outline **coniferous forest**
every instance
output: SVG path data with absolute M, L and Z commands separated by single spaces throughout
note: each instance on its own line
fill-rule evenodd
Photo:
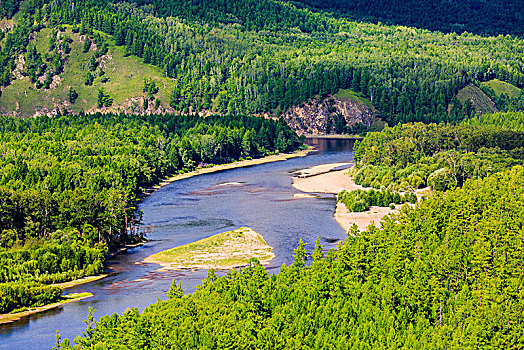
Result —
M 0 143 L 2 147 L 0 186 L 0 314 L 27 306 L 40 305 L 57 299 L 62 292 L 58 288 L 45 285 L 68 281 L 102 272 L 107 251 L 121 244 L 141 241 L 143 232 L 132 230 L 139 222 L 136 210 L 137 195 L 146 187 L 157 183 L 167 175 L 190 170 L 201 164 L 216 164 L 248 157 L 260 157 L 276 151 L 287 152 L 295 149 L 301 144 L 296 134 L 281 122 L 251 117 L 208 117 L 204 119 L 196 116 L 178 117 L 167 115 L 151 115 L 140 117 L 95 114 L 54 118 L 43 117 L 25 120 L 7 118 L 1 119 Z
M 373 189 L 339 192 L 338 199 L 352 212 L 364 212 L 371 206 L 403 205 L 399 211 L 361 232 L 354 225 L 336 248 L 325 251 L 318 239 L 311 254 L 301 241 L 289 266 L 281 266 L 278 274 L 271 274 L 256 260 L 221 277 L 212 270 L 193 294 L 186 294 L 175 280 L 165 299 L 140 312 L 131 306 L 125 313 L 102 316 L 97 322 L 90 311 L 85 332 L 72 343 L 57 336 L 55 349 L 344 349 L 401 348 L 434 349 L 523 348 L 524 136 L 524 7 L 521 1 L 472 1 L 311 0 L 289 1 L 266 0 L 110 0 L 7 0 L 0 3 L 0 114 L 0 175 L 0 315 L 58 301 L 64 292 L 55 284 L 101 273 L 108 255 L 126 244 L 144 241 L 138 204 L 145 190 L 168 177 L 203 167 L 298 150 L 304 141 L 282 119 L 287 111 L 328 100 L 333 108 L 341 91 L 374 111 L 372 127 L 348 123 L 341 115 L 331 116 L 336 130 L 357 130 L 365 137 L 354 144 L 353 182 Z M 107 63 L 112 60 L 121 65 L 130 63 L 157 76 L 141 76 L 138 96 L 126 89 L 132 74 L 119 76 Z M 46 109 L 22 110 L 19 105 L 31 97 L 58 106 L 52 114 Z M 418 200 L 413 191 L 428 187 L 428 193 Z M 87 107 L 78 113 L 78 104 Z

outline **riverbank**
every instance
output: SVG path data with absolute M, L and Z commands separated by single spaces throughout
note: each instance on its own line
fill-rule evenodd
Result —
M 58 287 L 63 290 L 68 289 L 84 284 L 99 280 L 104 278 L 108 276 L 107 274 L 100 274 L 102 275 L 89 276 L 75 280 L 61 283 L 56 283 L 52 285 Z
M 262 236 L 250 228 L 246 227 L 242 227 L 238 229 L 217 234 L 207 238 L 191 243 L 160 252 L 145 258 L 142 262 L 149 263 L 153 263 L 162 266 L 162 270 L 205 269 L 223 270 L 242 266 L 246 266 L 251 258 L 256 258 L 263 264 L 267 264 L 275 256 L 272 250 L 273 248 L 266 243 Z
M 51 304 L 46 305 L 39 307 L 29 308 L 26 310 L 20 312 L 7 314 L 0 314 L 0 324 L 2 324 L 14 322 L 24 317 L 28 316 L 32 314 L 38 313 L 59 307 L 65 304 L 77 301 L 88 298 L 94 295 L 91 293 L 77 293 L 64 296 L 64 300 Z
M 364 136 L 355 135 L 341 134 L 318 135 L 315 134 L 303 134 L 304 137 L 309 138 L 329 139 L 348 139 L 363 140 Z
M 305 193 L 330 193 L 336 195 L 342 190 L 351 191 L 359 189 L 369 189 L 356 184 L 348 173 L 348 169 L 340 170 L 334 170 L 344 164 L 353 165 L 353 163 L 335 163 L 331 164 L 325 164 L 310 168 L 297 171 L 296 174 L 311 174 L 306 177 L 293 177 L 293 187 Z M 373 223 L 378 225 L 384 216 L 396 212 L 397 209 L 384 208 L 380 207 L 371 207 L 369 211 L 361 212 L 351 212 L 341 203 L 337 203 L 337 205 L 334 216 L 339 225 L 346 231 L 355 223 L 360 231 L 366 230 L 369 225 Z
M 345 165 L 354 165 L 354 163 L 334 163 L 330 164 L 324 164 L 309 168 L 300 170 L 295 172 L 297 176 L 293 177 L 293 187 L 305 193 L 297 195 L 294 198 L 309 198 L 316 193 L 329 193 L 337 195 L 342 190 L 350 191 L 359 190 L 370 190 L 371 188 L 358 185 L 353 181 L 353 177 L 348 174 L 348 169 L 340 170 L 334 170 Z M 384 207 L 372 206 L 368 211 L 360 212 L 350 212 L 345 205 L 341 203 L 337 203 L 335 214 L 335 219 L 346 232 L 355 223 L 360 231 L 365 231 L 370 224 L 380 225 L 379 224 L 383 217 L 389 214 L 396 213 L 400 209 L 401 205 L 396 205 L 395 209 Z M 419 201 L 429 191 L 428 187 L 414 191 Z M 407 205 L 414 205 L 407 202 Z
M 312 146 L 306 149 L 297 151 L 290 153 L 281 153 L 260 158 L 239 161 L 202 168 L 197 168 L 196 170 L 172 176 L 162 181 L 157 185 L 145 188 L 143 192 L 139 197 L 139 200 L 142 200 L 159 189 L 171 183 L 196 176 L 229 170 L 233 169 L 253 166 L 268 163 L 288 160 L 288 159 L 305 156 L 313 150 Z

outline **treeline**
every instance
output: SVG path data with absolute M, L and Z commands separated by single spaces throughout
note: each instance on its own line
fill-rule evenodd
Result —
M 408 192 L 404 194 L 401 194 L 395 191 L 388 189 L 381 189 L 379 192 L 373 189 L 369 190 L 359 190 L 349 191 L 344 190 L 338 193 L 337 198 L 337 202 L 342 202 L 350 212 L 363 212 L 369 210 L 371 206 L 388 207 L 394 209 L 396 204 L 400 204 L 408 202 L 413 204 L 417 202 L 417 196 L 412 192 Z
M 297 8 L 291 4 L 271 0 L 255 1 L 232 1 L 212 0 L 201 2 L 153 1 L 147 4 L 91 0 L 71 5 L 68 1 L 30 0 L 24 16 L 48 25 L 68 24 L 88 30 L 99 30 L 111 35 L 118 46 L 124 46 L 127 52 L 163 69 L 167 77 L 174 79 L 176 85 L 169 102 L 172 107 L 185 113 L 207 110 L 222 114 L 268 113 L 276 115 L 315 96 L 327 96 L 341 89 L 349 89 L 370 100 L 389 124 L 414 121 L 433 122 L 458 122 L 472 114 L 472 109 L 462 105 L 455 97 L 458 91 L 469 83 L 499 78 L 520 87 L 524 86 L 523 57 L 519 54 L 523 40 L 512 37 L 483 38 L 466 33 L 445 35 L 418 29 L 353 22 L 330 15 Z M 10 52 L 8 66 L 14 69 L 14 60 Z M 27 44 L 23 42 L 16 48 L 23 53 Z M 36 30 L 28 20 L 26 31 Z
M 270 274 L 257 262 L 247 268 L 234 270 L 221 278 L 212 273 L 192 295 L 182 296 L 176 284 L 169 290 L 170 299 L 158 302 L 140 313 L 135 307 L 120 315 L 103 316 L 98 323 L 89 316 L 87 329 L 76 341 L 76 348 L 88 349 L 111 348 L 145 349 L 158 347 L 194 349 L 226 348 L 287 349 L 299 348 L 334 349 L 392 348 L 441 349 L 520 348 L 524 346 L 522 331 L 524 302 L 521 294 L 524 286 L 521 257 L 524 253 L 522 202 L 524 198 L 524 168 L 517 167 L 481 179 L 467 180 L 462 188 L 451 190 L 446 194 L 436 192 L 413 209 L 405 208 L 397 215 L 382 222 L 380 229 L 373 226 L 341 243 L 337 249 L 324 254 L 318 242 L 311 256 L 312 262 L 306 266 L 308 255 L 302 244 L 297 248 L 293 264 L 281 268 L 279 274 Z M 68 341 L 59 339 L 55 348 L 71 348 Z
M 504 128 L 521 132 L 524 132 L 524 112 L 499 112 L 501 113 L 485 114 L 477 114 L 471 118 L 464 120 L 464 125 L 478 126 L 482 126 L 495 125 Z
M 435 124 L 426 125 L 421 123 L 398 125 L 392 128 L 386 127 L 383 131 L 369 133 L 363 141 L 357 142 L 354 148 L 354 154 L 356 162 L 354 179 L 357 184 L 379 188 L 384 187 L 396 190 L 416 189 L 427 186 L 443 191 L 460 186 L 469 178 L 482 177 L 524 162 L 524 133 L 491 126 L 478 127 L 461 125 Z
M 65 281 L 101 272 L 108 249 L 124 243 L 132 243 L 142 239 L 142 233 L 132 227 L 137 224 L 136 199 L 146 186 L 155 184 L 168 175 L 193 169 L 199 165 L 227 162 L 244 157 L 258 157 L 279 151 L 283 152 L 297 149 L 302 144 L 297 136 L 284 122 L 259 118 L 238 116 L 201 118 L 196 116 L 151 115 L 139 117 L 96 114 L 51 118 L 45 116 L 31 119 L 1 118 L 0 123 L 0 258 L 0 283 L 40 283 L 47 284 Z
M 343 16 L 357 20 L 364 20 L 392 24 L 396 24 L 446 32 L 454 32 L 461 33 L 467 31 L 471 33 L 493 35 L 503 34 L 524 35 L 524 25 L 522 21 L 524 11 L 524 6 L 521 1 L 515 0 L 506 1 L 502 0 L 488 1 L 462 0 L 447 1 L 415 0 L 400 1 L 396 0 L 316 0 L 300 0 L 293 3 L 300 3 L 313 8 L 338 13 L 339 16 Z
M 11 283 L 5 284 L 0 283 L 0 314 L 4 314 L 23 307 L 32 307 L 41 306 L 55 302 L 59 300 L 62 294 L 62 290 L 60 288 L 53 286 L 45 286 L 34 284 Z

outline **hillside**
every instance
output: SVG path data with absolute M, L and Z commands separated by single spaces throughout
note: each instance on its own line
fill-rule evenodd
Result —
M 93 40 L 93 36 L 84 35 L 73 32 L 71 26 L 66 26 L 64 31 L 57 32 L 50 28 L 45 28 L 35 33 L 30 45 L 35 48 L 40 55 L 45 56 L 51 52 L 49 45 L 51 37 L 57 37 L 59 42 L 66 38 L 71 40 L 69 54 L 62 53 L 64 62 L 62 72 L 54 76 L 49 88 L 31 82 L 30 77 L 26 75 L 28 69 L 25 55 L 18 55 L 17 68 L 14 77 L 10 85 L 4 88 L 0 97 L 0 114 L 23 117 L 34 115 L 53 114 L 69 112 L 77 113 L 102 111 L 107 112 L 116 112 L 141 113 L 146 111 L 156 113 L 164 111 L 174 112 L 168 103 L 172 91 L 174 87 L 173 81 L 165 77 L 158 67 L 146 64 L 137 57 L 126 55 L 124 48 L 114 46 L 114 40 L 105 40 L 108 44 L 108 52 L 97 59 L 98 65 L 93 71 L 94 79 L 91 85 L 84 84 L 89 70 L 90 59 L 100 50 L 94 42 L 85 53 L 83 49 L 86 40 Z M 114 101 L 111 107 L 97 107 L 97 99 L 98 91 L 102 87 Z M 149 97 L 144 91 L 144 83 L 146 79 L 156 84 L 158 91 L 148 103 L 148 108 L 144 108 L 144 100 Z M 68 93 L 72 87 L 78 95 L 73 104 L 68 97 Z M 38 79 L 41 84 L 45 81 L 47 74 Z M 159 103 L 154 102 L 158 99 Z
M 458 91 L 457 98 L 465 109 L 469 108 L 466 102 L 470 103 L 472 109 L 477 113 L 482 114 L 486 114 L 497 112 L 496 104 L 478 87 L 471 84 Z
M 524 34 L 524 4 L 518 0 L 497 0 L 487 1 L 465 0 L 436 1 L 426 0 L 406 0 L 402 1 L 382 0 L 298 0 L 294 3 L 300 3 L 321 10 L 334 11 L 340 15 L 354 19 L 418 27 L 446 32 L 467 32 L 492 35 L 503 34 L 511 34 L 520 35 Z
M 359 133 L 373 128 L 380 129 L 383 124 L 379 117 L 379 113 L 374 107 L 369 100 L 361 97 L 349 90 L 340 90 L 337 94 L 331 95 L 322 100 L 312 99 L 303 104 L 289 108 L 284 114 L 283 118 L 291 128 L 299 134 L 311 134 L 315 135 L 324 134 L 346 134 Z
M 2 111 L 25 116 L 49 111 L 57 106 L 75 111 L 95 111 L 98 107 L 98 88 L 104 87 L 100 100 L 113 111 L 144 112 L 141 106 L 144 102 L 143 79 L 153 79 L 159 88 L 158 96 L 148 99 L 148 111 L 184 113 L 251 114 L 278 117 L 312 99 L 323 99 L 342 90 L 350 90 L 373 105 L 385 122 L 392 124 L 410 121 L 438 122 L 445 121 L 457 122 L 469 116 L 469 110 L 447 108 L 454 100 L 459 90 L 473 83 L 499 79 L 520 88 L 524 85 L 523 59 L 519 52 L 523 40 L 512 36 L 482 37 L 469 34 L 444 34 L 409 27 L 358 22 L 329 12 L 317 12 L 297 7 L 293 4 L 271 0 L 256 1 L 250 0 L 226 2 L 219 0 L 188 3 L 178 1 L 124 2 L 112 3 L 99 0 L 90 0 L 71 7 L 67 1 L 27 0 L 14 18 L 17 25 L 12 29 L 6 25 L 1 40 L 2 44 L 0 82 L 3 97 L 0 101 Z M 80 50 L 82 35 L 86 35 L 99 46 L 106 42 L 108 53 L 103 55 L 106 78 L 97 76 L 98 67 L 93 70 L 94 77 L 93 86 L 84 86 L 90 58 Z M 61 46 L 51 51 L 45 37 L 61 27 L 67 28 L 63 36 L 72 38 L 70 54 L 63 54 Z M 32 89 L 27 79 L 37 74 L 45 89 Z M 68 102 L 68 87 L 72 87 L 79 95 L 74 105 Z M 47 66 L 38 70 L 34 64 L 40 64 L 38 57 L 43 58 Z M 31 67 L 19 60 L 21 56 L 32 61 Z M 118 70 L 128 66 L 130 73 Z M 96 55 L 94 46 L 87 53 Z M 31 51 L 36 41 L 36 53 Z

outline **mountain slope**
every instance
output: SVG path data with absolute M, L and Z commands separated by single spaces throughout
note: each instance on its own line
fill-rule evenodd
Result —
M 0 84 L 9 97 L 9 84 L 16 85 L 16 74 L 31 75 L 29 71 L 22 72 L 16 69 L 20 55 L 26 56 L 31 49 L 31 41 L 26 39 L 37 34 L 42 28 L 53 29 L 62 25 L 70 25 L 81 32 L 91 32 L 108 38 L 109 47 L 113 50 L 112 42 L 127 55 L 139 57 L 146 65 L 156 65 L 162 105 L 180 113 L 235 113 L 280 116 L 291 107 L 296 106 L 312 98 L 323 98 L 342 89 L 350 89 L 372 103 L 384 120 L 391 124 L 409 121 L 460 121 L 469 114 L 461 109 L 450 114 L 447 107 L 453 101 L 459 90 L 471 83 L 500 79 L 519 87 L 524 86 L 524 59 L 521 52 L 524 42 L 518 38 L 507 36 L 485 38 L 468 34 L 444 34 L 406 27 L 377 25 L 354 22 L 326 13 L 317 13 L 274 0 L 252 1 L 209 0 L 189 3 L 157 0 L 145 3 L 111 2 L 90 0 L 71 6 L 68 1 L 26 0 L 17 19 L 17 26 L 5 36 L 0 57 Z M 104 92 L 117 108 L 128 99 L 128 111 L 144 97 L 138 88 L 124 93 L 122 86 L 129 88 L 136 84 L 116 84 L 118 78 L 110 77 Z M 53 76 L 60 75 L 63 87 L 72 86 L 81 90 L 78 77 L 69 79 L 64 75 L 68 65 L 81 64 L 72 59 L 63 63 L 65 72 L 51 72 Z M 19 89 L 3 104 L 4 110 L 16 111 L 16 99 L 28 89 Z M 79 105 L 92 111 L 94 99 L 79 97 Z M 54 98 L 65 106 L 64 91 Z M 43 100 L 52 98 L 43 94 L 31 100 Z M 71 69 L 87 75 L 85 67 Z M 95 78 L 94 87 L 100 87 Z M 122 61 L 115 65 L 128 65 Z

